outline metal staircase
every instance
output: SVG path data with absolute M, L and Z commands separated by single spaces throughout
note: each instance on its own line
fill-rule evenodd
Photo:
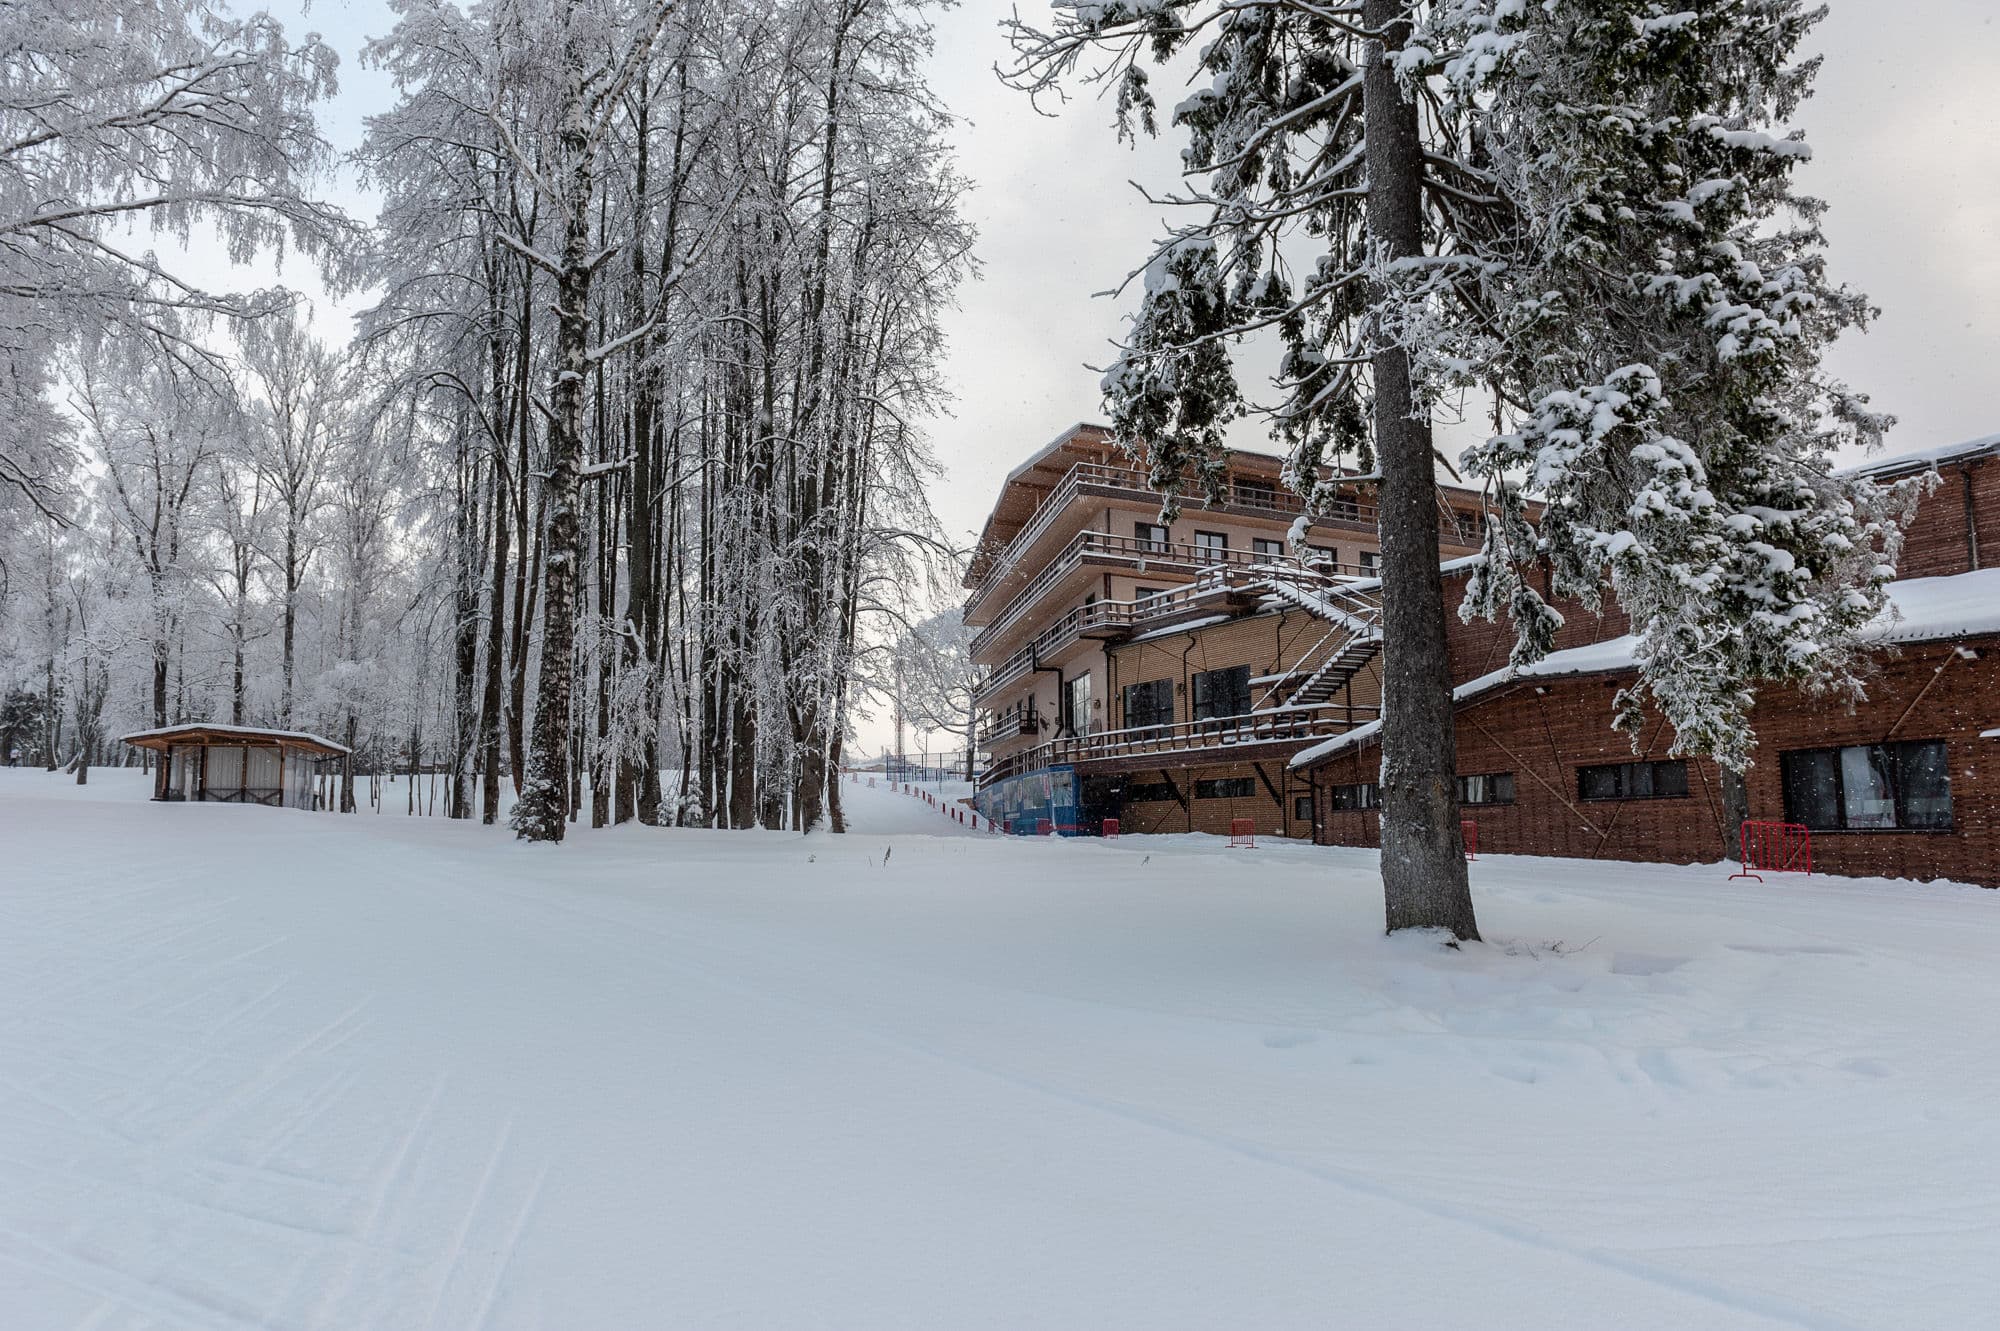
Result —
M 1261 588 L 1273 597 L 1330 623 L 1327 634 L 1284 673 L 1266 681 L 1269 686 L 1257 710 L 1283 710 L 1314 707 L 1327 703 L 1378 655 L 1382 646 L 1379 600 L 1326 579 L 1307 583 L 1280 576 L 1267 579 Z

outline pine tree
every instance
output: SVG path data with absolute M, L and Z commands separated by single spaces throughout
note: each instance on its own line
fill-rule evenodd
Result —
M 1207 183 L 1164 200 L 1197 215 L 1155 249 L 1136 322 L 1103 386 L 1119 439 L 1148 462 L 1170 509 L 1183 486 L 1212 490 L 1224 470 L 1222 428 L 1245 410 L 1233 370 L 1236 343 L 1256 331 L 1275 328 L 1285 347 L 1271 429 L 1289 448 L 1287 479 L 1313 512 L 1328 509 L 1356 483 L 1334 464 L 1379 472 L 1385 641 L 1381 797 L 1385 913 L 1389 929 L 1442 928 L 1462 940 L 1478 936 L 1459 839 L 1430 407 L 1460 368 L 1479 321 L 1464 314 L 1463 286 L 1477 281 L 1481 263 L 1463 244 L 1499 225 L 1466 113 L 1437 97 L 1438 59 L 1420 39 L 1406 0 L 1310 7 L 1281 0 L 1114 0 L 1061 6 L 1054 32 L 1010 25 L 1020 59 L 1008 78 L 1033 93 L 1056 92 L 1088 57 L 1092 79 L 1115 81 L 1120 134 L 1159 129 L 1147 64 L 1191 63 L 1210 80 L 1171 110 L 1188 178 Z
M 1796 679 L 1849 697 L 1859 693 L 1857 631 L 1882 610 L 1915 487 L 1887 491 L 1831 469 L 1834 449 L 1877 442 L 1889 421 L 1819 366 L 1832 339 L 1872 315 L 1865 298 L 1828 280 L 1819 201 L 1798 193 L 1792 176 L 1810 154 L 1801 134 L 1782 128 L 1809 90 L 1818 62 L 1793 56 L 1818 14 L 1794 0 L 1728 0 L 1687 10 L 1647 0 L 1556 0 L 1534 6 L 1476 0 L 1441 16 L 1453 92 L 1480 115 L 1494 183 L 1513 208 L 1515 227 L 1485 244 L 1482 295 L 1492 311 L 1493 354 L 1483 365 L 1515 424 L 1465 455 L 1502 507 L 1462 610 L 1468 615 L 1511 613 L 1518 628 L 1517 664 L 1545 654 L 1561 619 L 1523 575 L 1527 564 L 1546 559 L 1553 592 L 1596 608 L 1607 585 L 1633 623 L 1641 678 L 1618 698 L 1618 724 L 1635 732 L 1649 697 L 1675 729 L 1675 751 L 1709 754 L 1740 771 L 1753 743 L 1747 716 L 1758 679 Z

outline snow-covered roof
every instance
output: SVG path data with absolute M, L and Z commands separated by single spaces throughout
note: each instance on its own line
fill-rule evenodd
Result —
M 344 754 L 351 751 L 345 746 L 310 732 L 199 722 L 185 722 L 169 726 L 131 733 L 122 737 L 121 742 L 134 743 L 151 739 L 163 739 L 190 733 L 232 734 L 267 740 L 288 740 L 318 745 L 335 754 Z
M 2000 453 L 2000 434 L 1993 434 L 1954 444 L 1909 452 L 1844 469 L 1838 474 L 1856 476 L 1888 476 Z
M 1886 644 L 1905 644 L 2000 633 L 2000 567 L 1951 575 L 1893 581 L 1888 588 L 1890 609 L 1862 631 L 1865 638 Z M 1455 687 L 1453 697 L 1459 705 L 1512 682 L 1629 670 L 1634 667 L 1635 635 L 1628 635 L 1562 650 L 1520 668 L 1504 667 Z M 1302 750 L 1290 760 L 1290 767 L 1307 766 L 1372 741 L 1381 727 L 1378 719 Z

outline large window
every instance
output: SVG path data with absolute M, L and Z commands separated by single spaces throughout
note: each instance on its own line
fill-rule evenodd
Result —
M 1256 790 L 1256 783 L 1253 777 L 1228 777 L 1197 780 L 1194 787 L 1195 797 L 1201 799 L 1254 797 Z
M 1125 787 L 1123 798 L 1124 804 L 1177 801 L 1178 797 L 1174 785 L 1164 782 L 1156 783 L 1137 783 L 1129 784 Z
M 1173 723 L 1173 681 L 1164 678 L 1125 686 L 1123 690 L 1124 725 L 1128 728 L 1141 727 L 1168 726 Z
M 1090 708 L 1091 702 L 1090 675 L 1085 674 L 1064 682 L 1062 692 L 1063 726 L 1072 734 L 1080 736 L 1090 733 Z
M 1457 778 L 1459 804 L 1464 805 L 1493 805 L 1514 803 L 1515 783 L 1513 773 L 1490 774 L 1461 776 Z
M 1674 760 L 1628 762 L 1579 768 L 1579 795 L 1584 800 L 1618 800 L 1686 797 L 1689 788 L 1685 761 Z
M 1287 552 L 1284 540 L 1265 538 L 1253 538 L 1251 542 L 1252 553 L 1259 558 L 1276 559 L 1284 557 Z
M 1309 823 L 1313 821 L 1313 796 L 1309 794 L 1302 794 L 1294 797 L 1293 816 L 1296 821 Z
M 1379 572 L 1381 556 L 1379 551 L 1363 549 L 1358 552 L 1360 568 L 1365 572 Z
M 1194 544 L 1198 550 L 1210 555 L 1225 553 L 1229 548 L 1227 532 L 1195 530 L 1194 535 Z
M 1373 809 L 1379 807 L 1379 788 L 1376 782 L 1333 786 L 1329 788 L 1329 806 L 1335 810 L 1356 810 Z
M 1786 819 L 1817 830 L 1949 830 L 1952 825 L 1951 790 L 1945 743 L 1927 740 L 1789 752 L 1781 757 Z
M 1151 550 L 1162 551 L 1166 549 L 1169 543 L 1169 528 L 1164 525 L 1140 522 L 1135 524 L 1134 530 L 1135 538 L 1143 547 Z
M 1204 721 L 1241 715 L 1251 711 L 1248 665 L 1195 673 L 1192 678 L 1193 720 Z

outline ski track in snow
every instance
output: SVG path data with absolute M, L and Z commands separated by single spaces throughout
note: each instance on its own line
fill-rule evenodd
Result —
M 1948 1327 L 1981 1325 L 2000 1296 L 2000 1147 L 1993 1139 L 2000 895 L 1952 886 L 1818 879 L 1732 887 L 1722 871 L 1488 858 L 1473 873 L 1492 946 L 1452 955 L 1418 940 L 1381 938 L 1372 855 L 1284 844 L 1236 853 L 1200 836 L 1072 843 L 975 834 L 908 795 L 846 784 L 850 836 L 581 829 L 563 848 L 517 846 L 503 831 L 418 819 L 146 803 L 133 773 L 99 771 L 83 792 L 36 772 L 0 776 L 0 1329 L 1103 1327 Z

